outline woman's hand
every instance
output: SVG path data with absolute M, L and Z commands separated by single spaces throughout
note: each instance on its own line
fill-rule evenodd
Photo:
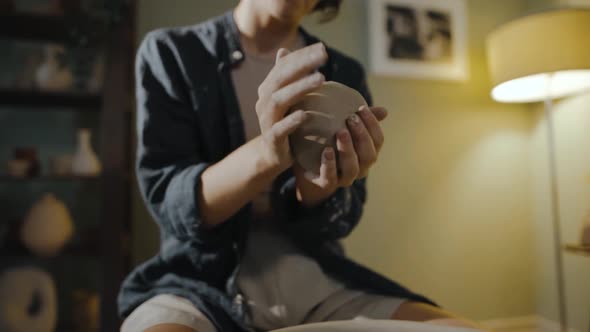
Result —
M 318 43 L 290 53 L 287 49 L 280 49 L 277 53 L 275 65 L 258 89 L 259 98 L 256 104 L 256 109 L 261 130 L 261 140 L 262 147 L 261 152 L 268 163 L 281 171 L 285 170 L 292 166 L 293 160 L 289 146 L 288 136 L 298 128 L 306 119 L 306 114 L 300 110 L 287 115 L 289 108 L 297 102 L 305 95 L 321 86 L 325 79 L 323 75 L 315 70 L 327 61 L 327 53 L 323 44 Z
M 356 180 L 366 177 L 371 166 L 377 161 L 380 150 L 384 142 L 384 136 L 379 122 L 387 117 L 387 111 L 381 107 L 364 107 L 347 119 L 347 128 L 340 131 L 336 134 L 336 142 L 339 158 L 337 163 L 335 151 L 330 146 L 323 150 L 319 176 L 306 172 L 299 166 L 295 166 L 295 172 L 297 180 L 297 192 L 298 200 L 305 206 L 311 207 L 320 203 L 329 197 L 340 187 L 348 187 Z

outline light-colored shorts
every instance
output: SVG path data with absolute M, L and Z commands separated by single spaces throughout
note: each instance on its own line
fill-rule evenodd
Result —
M 189 327 L 199 332 L 218 332 L 209 319 L 188 300 L 174 295 L 159 295 L 142 304 L 131 313 L 122 325 L 121 332 L 140 332 L 160 324 L 176 324 Z M 405 300 L 401 299 L 369 294 L 358 291 L 344 289 L 331 295 L 310 312 L 301 324 L 329 321 L 349 320 L 357 318 L 380 319 L 389 319 L 392 315 Z M 276 326 L 276 330 L 287 326 Z

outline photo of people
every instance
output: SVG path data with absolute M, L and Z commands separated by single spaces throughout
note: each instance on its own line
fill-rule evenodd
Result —
M 389 58 L 398 59 L 424 61 L 449 62 L 452 57 L 452 49 L 453 37 L 451 29 L 451 15 L 447 12 L 429 9 L 415 9 L 410 7 L 387 4 L 386 7 L 387 18 L 385 23 L 387 34 L 389 38 L 389 44 L 387 50 Z
M 399 77 L 414 79 L 424 79 L 465 81 L 469 78 L 468 51 L 468 34 L 466 0 L 371 0 L 368 4 L 372 19 L 369 22 L 369 50 L 371 71 L 377 75 Z

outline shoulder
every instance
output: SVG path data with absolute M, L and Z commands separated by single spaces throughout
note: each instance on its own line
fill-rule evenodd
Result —
M 346 54 L 331 47 L 326 44 L 326 47 L 330 61 L 334 67 L 332 71 L 340 72 L 344 72 L 348 76 L 355 80 L 362 79 L 365 77 L 365 71 L 363 65 L 357 60 Z
M 137 54 L 138 60 L 142 59 L 149 60 L 153 58 L 166 59 L 171 57 L 178 58 L 186 54 L 188 57 L 215 57 L 215 53 L 216 45 L 219 41 L 219 36 L 223 34 L 223 26 L 222 24 L 223 16 L 219 16 L 197 24 L 188 26 L 172 27 L 160 28 L 149 32 L 143 39 L 139 47 Z
M 372 105 L 372 97 L 368 87 L 367 78 L 363 65 L 355 59 L 333 48 L 326 46 L 328 54 L 330 68 L 328 70 L 331 80 L 341 83 L 356 90 L 361 93 L 369 105 Z

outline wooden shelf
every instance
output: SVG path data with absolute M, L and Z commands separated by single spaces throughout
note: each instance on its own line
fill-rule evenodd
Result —
M 568 244 L 569 245 L 565 245 L 564 248 L 566 251 L 571 253 L 583 255 L 590 256 L 590 246 L 588 246 Z
M 67 246 L 60 251 L 55 257 L 44 257 L 38 256 L 29 251 L 28 249 L 20 244 L 9 244 L 9 245 L 0 249 L 0 257 L 7 258 L 20 258 L 43 259 L 56 259 L 66 257 L 95 257 L 97 258 L 101 256 L 100 252 L 97 248 L 93 248 L 88 246 L 74 245 Z
M 0 15 L 0 38 L 9 39 L 35 41 L 44 42 L 67 43 L 75 42 L 79 35 L 83 30 L 90 32 L 95 32 L 101 30 L 97 27 L 102 23 L 92 19 L 83 14 L 68 16 L 35 14 L 23 13 L 4 13 Z
M 63 42 L 67 41 L 71 24 L 67 22 L 65 18 L 60 16 L 15 13 L 11 14 L 0 14 L 0 38 L 20 39 L 42 41 L 59 42 Z
M 61 107 L 76 108 L 75 111 L 100 111 L 102 100 L 101 96 L 97 94 L 72 92 L 46 92 L 31 90 L 30 91 L 14 89 L 6 89 L 0 88 L 0 106 L 34 107 L 53 108 Z
M 102 177 L 95 177 L 73 176 L 49 176 L 29 177 L 25 177 L 21 178 L 17 177 L 13 177 L 5 175 L 0 175 L 0 182 L 74 182 L 93 181 L 97 181 Z
M 28 182 L 32 183 L 37 182 L 98 182 L 107 179 L 116 179 L 120 181 L 127 182 L 132 181 L 132 176 L 130 172 L 118 172 L 116 173 L 106 174 L 104 173 L 98 176 L 76 176 L 72 175 L 68 176 L 63 176 L 43 175 L 35 177 L 15 177 L 3 174 L 0 174 L 0 183 L 12 183 L 10 182 L 19 183 L 24 183 Z

